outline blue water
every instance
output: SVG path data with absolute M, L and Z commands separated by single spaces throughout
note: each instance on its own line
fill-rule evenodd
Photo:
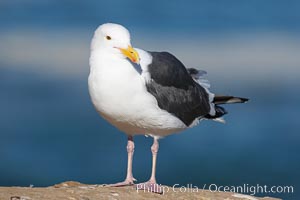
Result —
M 87 86 L 87 73 L 80 77 L 63 75 L 59 76 L 50 75 L 43 71 L 31 71 L 25 66 L 19 66 L 0 60 L 0 185 L 37 186 L 46 186 L 69 180 L 73 180 L 88 183 L 112 183 L 124 179 L 126 169 L 126 136 L 110 125 L 97 114 L 90 101 Z M 258 194 L 258 196 L 273 196 L 288 199 L 300 199 L 299 189 L 300 185 L 300 165 L 299 154 L 300 150 L 299 121 L 300 102 L 299 79 L 284 77 L 279 80 L 269 77 L 263 82 L 250 74 L 246 83 L 239 79 L 237 84 L 235 78 L 225 80 L 211 80 L 214 90 L 218 93 L 231 94 L 250 98 L 249 104 L 230 105 L 226 106 L 229 113 L 226 117 L 226 125 L 205 120 L 197 127 L 161 140 L 157 168 L 157 178 L 160 183 L 169 185 L 178 184 L 182 185 L 191 184 L 201 187 L 205 184 L 232 185 L 290 185 L 294 187 L 294 194 Z M 74 29 L 92 32 L 99 24 L 110 21 L 123 24 L 134 31 L 146 31 L 151 35 L 161 34 L 184 39 L 186 35 L 199 35 L 222 34 L 229 32 L 250 34 L 261 31 L 285 33 L 299 35 L 300 27 L 300 1 L 266 0 L 240 1 L 236 0 L 222 1 L 212 0 L 200 1 L 118 1 L 114 0 L 104 1 L 44 1 L 34 0 L 26 2 L 3 0 L 0 4 L 0 33 L 18 30 L 37 30 L 62 32 Z M 135 138 L 136 146 L 134 161 L 134 176 L 140 182 L 149 179 L 151 167 L 151 138 L 140 136 Z M 261 65 L 261 70 L 272 70 Z M 51 62 L 47 67 L 51 68 Z
M 14 185 L 27 186 L 31 184 L 38 186 L 45 186 L 68 180 L 74 180 L 89 183 L 109 183 L 121 180 L 125 177 L 126 161 L 126 137 L 98 116 L 89 99 L 86 80 L 72 80 L 57 78 L 45 78 L 33 73 L 2 69 L 0 83 L 1 97 L 0 101 L 1 109 L 0 171 L 0 185 Z M 204 184 L 237 185 L 245 184 L 278 185 L 291 185 L 299 188 L 299 172 L 300 164 L 298 154 L 300 150 L 298 114 L 300 95 L 294 92 L 290 86 L 282 86 L 276 89 L 276 84 L 260 88 L 248 87 L 230 89 L 239 95 L 248 97 L 252 100 L 247 104 L 226 106 L 230 113 L 226 116 L 227 124 L 221 124 L 214 122 L 204 121 L 197 127 L 161 140 L 161 146 L 158 159 L 157 172 L 159 183 L 171 185 L 177 183 L 183 185 L 191 183 L 200 187 Z M 136 148 L 134 160 L 134 175 L 140 181 L 146 181 L 150 174 L 151 166 L 150 138 L 139 136 L 136 140 Z M 275 194 L 271 196 L 283 196 L 287 198 L 296 196 Z M 219 86 L 215 86 L 219 90 L 223 89 Z

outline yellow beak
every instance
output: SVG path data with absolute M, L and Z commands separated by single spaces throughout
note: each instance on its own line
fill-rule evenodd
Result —
M 135 50 L 129 45 L 127 49 L 119 48 L 123 55 L 125 56 L 133 62 L 139 64 L 140 59 L 138 54 L 136 50 Z

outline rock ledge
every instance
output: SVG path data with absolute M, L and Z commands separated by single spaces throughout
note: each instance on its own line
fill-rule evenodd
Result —
M 196 193 L 195 191 L 180 192 L 179 189 L 175 191 L 170 187 L 165 186 L 165 191 L 169 190 L 162 195 L 160 195 L 145 191 L 137 191 L 134 186 L 122 187 L 107 187 L 104 185 L 91 185 L 83 184 L 78 182 L 68 181 L 49 187 L 0 187 L 0 200 L 71 200 L 101 200 L 106 199 L 110 200 L 129 199 L 133 200 L 148 199 L 185 199 L 208 200 L 279 200 L 279 199 L 267 197 L 262 198 L 246 195 L 236 193 L 226 192 L 212 192 L 207 190 L 203 190 L 199 189 Z

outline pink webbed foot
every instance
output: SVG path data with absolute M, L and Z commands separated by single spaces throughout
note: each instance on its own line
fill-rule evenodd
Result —
M 136 184 L 136 189 L 138 190 L 142 190 L 144 192 L 151 192 L 159 194 L 163 194 L 163 188 L 158 184 L 156 182 L 148 181 L 148 182 Z
M 128 179 L 126 179 L 122 182 L 120 182 L 113 184 L 109 184 L 105 186 L 112 187 L 117 187 L 130 186 L 134 185 L 134 181 L 136 181 L 136 179 L 132 178 Z

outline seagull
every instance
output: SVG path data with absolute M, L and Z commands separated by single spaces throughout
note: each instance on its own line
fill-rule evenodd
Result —
M 202 119 L 214 120 L 220 122 L 224 122 L 222 116 L 228 113 L 220 104 L 235 103 L 244 103 L 249 99 L 239 97 L 220 95 L 215 95 L 209 91 L 210 83 L 203 77 L 207 72 L 193 68 L 186 68 L 183 63 L 170 53 L 166 52 L 156 52 L 148 51 L 132 47 L 130 35 L 129 31 L 122 25 L 111 23 L 106 23 L 98 27 L 95 32 L 91 43 L 89 65 L 90 63 L 90 73 L 88 79 L 89 91 L 92 103 L 99 114 L 110 123 L 128 136 L 127 147 L 128 158 L 127 167 L 127 175 L 124 181 L 109 185 L 115 187 L 133 185 L 136 180 L 133 176 L 132 169 L 132 165 L 134 150 L 134 142 L 133 137 L 137 135 L 144 135 L 153 137 L 153 143 L 151 147 L 152 155 L 152 172 L 149 181 L 136 185 L 137 189 L 142 189 L 157 193 L 162 193 L 162 188 L 158 186 L 156 179 L 156 167 L 157 155 L 159 148 L 159 139 L 172 134 L 177 133 L 197 125 Z

